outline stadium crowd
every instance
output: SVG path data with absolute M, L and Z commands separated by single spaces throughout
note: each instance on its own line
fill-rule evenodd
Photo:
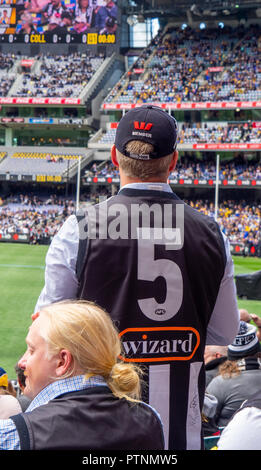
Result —
M 71 200 L 66 200 L 52 195 L 48 198 L 42 199 L 36 196 L 23 195 L 13 196 L 6 199 L 0 199 L 0 234 L 3 236 L 14 233 L 29 235 L 31 243 L 39 243 L 48 242 L 58 231 L 67 217 L 75 212 L 75 203 Z M 242 243 L 246 246 L 254 246 L 259 249 L 261 242 L 261 205 L 254 201 L 250 202 L 243 200 L 237 203 L 231 200 L 220 202 L 218 210 L 218 221 L 222 230 L 228 237 L 231 242 Z M 215 211 L 213 202 L 205 200 L 186 200 L 187 203 L 199 211 L 214 218 Z M 81 203 L 95 203 L 100 196 L 109 197 L 110 195 L 108 190 L 104 189 L 103 191 L 95 192 L 81 195 Z
M 247 123 L 228 123 L 227 125 L 223 125 L 220 123 L 200 125 L 200 123 L 192 124 L 183 123 L 180 129 L 179 138 L 179 143 L 240 143 L 253 142 L 260 143 L 261 139 L 261 129 L 248 121 Z
M 220 202 L 218 209 L 218 222 L 220 225 L 221 229 L 229 238 L 230 242 L 241 243 L 251 246 L 260 247 L 261 245 L 261 205 L 254 201 L 251 203 L 243 200 L 237 203 L 237 202 L 230 200 Z M 215 211 L 214 204 L 209 201 L 203 200 L 198 200 L 196 201 L 186 201 L 194 208 L 205 214 L 213 217 Z
M 5 53 L 0 53 L 0 70 L 6 70 L 7 72 L 11 69 L 14 64 L 14 63 L 16 56 L 17 55 L 9 53 L 3 54 Z
M 36 68 L 31 71 L 20 66 L 23 56 L 19 54 L 0 53 L 0 74 L 1 80 L 0 91 L 1 96 L 8 96 L 12 87 L 12 96 L 25 97 L 78 97 L 84 88 L 98 69 L 104 60 L 104 54 L 100 53 L 96 55 L 91 52 L 77 53 L 59 55 L 50 53 L 37 55 L 33 57 L 33 62 Z M 12 73 L 12 66 L 17 65 L 15 73 Z
M 226 28 L 222 29 L 195 31 L 188 27 L 182 31 L 176 29 L 168 30 L 166 34 L 160 32 L 149 47 L 141 56 L 131 69 L 106 97 L 105 102 L 143 103 L 150 102 L 192 102 L 250 100 L 260 99 L 260 88 L 261 72 L 258 57 L 258 39 L 260 35 L 260 27 L 254 25 L 246 30 L 242 27 L 235 29 Z M 145 67 L 141 78 L 135 72 L 139 64 Z
M 182 122 L 179 126 L 179 134 L 178 143 L 182 144 L 205 143 L 261 143 L 261 128 L 259 123 L 253 122 L 238 122 L 224 123 L 220 122 L 214 123 L 188 123 Z M 104 133 L 98 143 L 108 143 L 112 144 L 114 142 L 116 129 L 110 128 Z
M 53 195 L 44 200 L 36 196 L 34 196 L 20 194 L 19 196 L 10 196 L 7 201 L 3 198 L 0 199 L 0 233 L 2 237 L 11 234 L 20 234 L 27 235 L 31 244 L 42 243 L 49 243 L 52 237 L 58 232 L 66 218 L 75 211 L 75 206 L 73 200 L 65 200 Z
M 15 74 L 10 73 L 15 61 L 14 57 L 16 57 L 14 55 L 9 53 L 9 54 L 0 53 L 0 75 L 1 79 L 0 90 L 0 96 L 7 96 L 8 93 L 15 80 Z
M 206 162 L 200 161 L 196 162 L 193 158 L 189 158 L 184 161 L 178 162 L 176 168 L 170 176 L 170 180 L 177 179 L 216 179 L 216 164 L 213 162 Z M 243 159 L 239 158 L 229 162 L 221 163 L 219 175 L 220 180 L 254 179 L 261 180 L 261 166 L 259 162 L 248 163 Z M 109 162 L 99 164 L 95 163 L 86 171 L 85 176 L 107 177 L 119 177 L 119 171 Z
M 15 93 L 18 96 L 42 97 L 46 96 L 51 97 L 78 97 L 83 89 L 97 70 L 104 60 L 104 56 L 101 54 L 97 57 L 91 54 L 83 53 L 76 53 L 68 55 L 42 55 L 37 57 L 37 60 L 41 62 L 40 71 L 36 73 L 25 72 L 22 79 L 22 83 Z

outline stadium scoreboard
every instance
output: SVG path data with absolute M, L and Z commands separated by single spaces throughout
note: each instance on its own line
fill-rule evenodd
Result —
M 118 9 L 116 0 L 16 0 L 0 0 L 0 43 L 29 43 L 33 44 L 58 43 L 70 43 L 92 45 L 112 45 L 116 43 L 118 22 Z
M 99 34 L 95 33 L 79 34 L 75 35 L 70 33 L 57 35 L 57 34 L 40 33 L 27 35 L 29 34 L 22 35 L 10 34 L 0 35 L 0 43 L 29 43 L 33 44 L 38 43 L 38 44 L 53 43 L 73 43 L 77 44 L 98 45 L 108 45 L 116 43 L 116 34 Z

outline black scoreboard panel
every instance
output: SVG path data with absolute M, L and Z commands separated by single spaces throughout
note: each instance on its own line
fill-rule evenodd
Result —
M 95 45 L 107 45 L 116 43 L 118 23 L 118 9 L 116 0 L 47 0 L 0 0 L 0 42 L 5 43 L 69 43 Z

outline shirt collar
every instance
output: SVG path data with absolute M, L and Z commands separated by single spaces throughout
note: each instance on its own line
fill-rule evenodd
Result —
M 75 391 L 79 391 L 87 388 L 92 387 L 99 385 L 106 386 L 107 384 L 101 376 L 95 376 L 85 380 L 85 375 L 80 375 L 58 380 L 50 384 L 41 391 L 32 401 L 26 411 L 29 412 L 40 406 L 47 404 L 51 400 L 63 394 Z
M 142 182 L 138 183 L 131 183 L 127 184 L 120 188 L 120 191 L 124 188 L 147 190 L 155 190 L 168 192 L 172 192 L 172 190 L 169 184 L 165 183 L 157 182 Z

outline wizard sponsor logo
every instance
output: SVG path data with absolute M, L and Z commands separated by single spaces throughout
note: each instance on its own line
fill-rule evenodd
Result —
M 197 330 L 191 327 L 152 327 L 148 328 L 130 328 L 126 329 L 119 334 L 122 340 L 124 356 L 119 357 L 126 362 L 153 362 L 176 361 L 187 361 L 192 359 L 200 343 L 200 336 Z

